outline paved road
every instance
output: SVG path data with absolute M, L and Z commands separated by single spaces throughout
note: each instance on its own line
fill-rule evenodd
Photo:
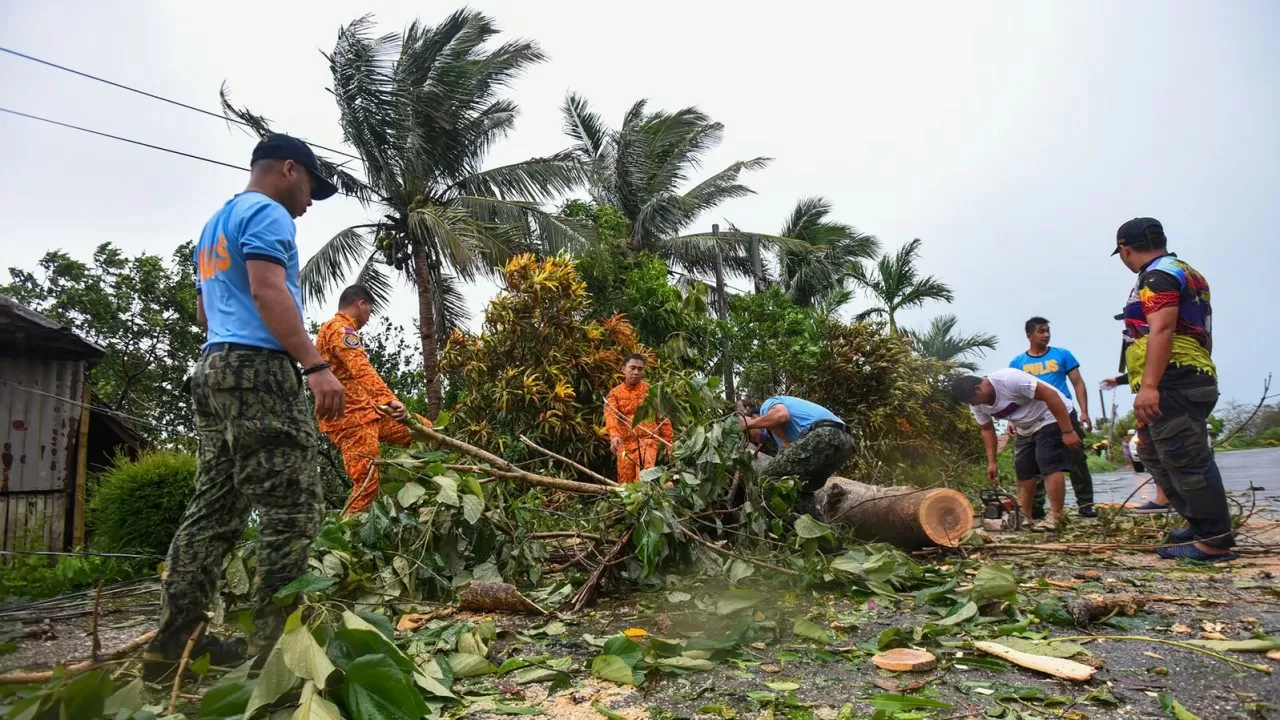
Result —
M 1259 505 L 1265 502 L 1280 509 L 1280 448 L 1251 449 L 1219 453 L 1216 458 L 1228 492 L 1248 498 L 1250 483 L 1262 489 L 1257 494 Z M 1098 502 L 1120 502 L 1126 499 L 1138 484 L 1147 479 L 1148 475 L 1123 472 L 1094 474 L 1095 498 Z M 1140 502 L 1154 497 L 1153 488 L 1149 485 L 1134 495 L 1134 501 Z

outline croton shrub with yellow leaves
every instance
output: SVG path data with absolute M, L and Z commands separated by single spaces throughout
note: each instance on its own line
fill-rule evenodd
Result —
M 603 398 L 621 379 L 622 359 L 633 353 L 649 354 L 639 342 L 633 327 L 621 315 L 598 321 L 589 319 L 590 297 L 571 260 L 563 256 L 541 259 L 526 253 L 511 260 L 505 268 L 505 289 L 487 307 L 482 331 L 476 336 L 456 331 L 446 344 L 441 367 L 459 400 L 448 423 L 448 432 L 514 461 L 532 456 L 518 439 L 522 434 L 541 446 L 585 464 L 600 460 L 609 450 L 603 424 Z

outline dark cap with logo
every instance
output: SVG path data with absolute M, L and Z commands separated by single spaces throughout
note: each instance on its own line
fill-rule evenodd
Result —
M 307 169 L 313 180 L 312 185 L 311 198 L 318 201 L 327 199 L 337 192 L 337 187 L 320 172 L 317 159 L 311 148 L 303 141 L 283 133 L 272 133 L 257 144 L 252 153 L 251 164 L 263 159 L 291 160 Z
M 1117 231 L 1117 245 L 1112 255 L 1118 254 L 1122 246 L 1143 250 L 1162 248 L 1166 246 L 1167 240 L 1161 223 L 1153 217 L 1142 217 L 1130 220 L 1122 224 Z

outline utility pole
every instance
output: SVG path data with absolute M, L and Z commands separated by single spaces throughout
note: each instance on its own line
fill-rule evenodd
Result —
M 718 318 L 723 322 L 728 322 L 728 305 L 725 287 L 722 252 L 719 240 L 720 230 L 718 224 L 712 224 L 712 231 L 713 240 L 716 250 L 715 278 L 716 286 L 716 306 Z M 722 342 L 722 359 L 726 399 L 731 403 L 737 400 L 734 383 L 733 366 L 730 349 L 730 338 L 726 332 Z
M 752 235 L 749 242 L 749 246 L 752 264 L 754 292 L 758 294 L 764 291 L 765 286 L 759 240 L 758 236 Z

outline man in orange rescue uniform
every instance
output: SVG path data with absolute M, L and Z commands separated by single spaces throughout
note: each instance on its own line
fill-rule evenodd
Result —
M 650 386 L 643 380 L 646 364 L 644 356 L 634 353 L 626 359 L 623 366 L 624 382 L 615 387 L 608 395 L 605 402 L 605 420 L 610 439 L 612 452 L 617 456 L 617 479 L 619 483 L 631 483 L 636 481 L 640 470 L 655 466 L 660 445 L 670 446 L 673 439 L 673 429 L 669 420 L 663 418 L 660 422 L 646 421 L 633 426 L 634 413 L 648 397 Z
M 368 509 L 378 495 L 380 475 L 376 460 L 379 455 L 379 442 L 408 447 L 412 438 L 407 428 L 399 421 L 407 415 L 405 407 L 385 384 L 370 363 L 358 331 L 368 323 L 374 302 L 367 288 L 357 284 L 346 288 L 340 295 L 338 313 L 321 327 L 316 340 L 317 348 L 343 386 L 347 397 L 347 411 L 340 419 L 319 421 L 319 427 L 339 449 L 353 488 L 343 516 L 348 516 Z M 380 404 L 391 409 L 391 418 L 378 411 Z M 430 422 L 419 418 L 428 427 Z

